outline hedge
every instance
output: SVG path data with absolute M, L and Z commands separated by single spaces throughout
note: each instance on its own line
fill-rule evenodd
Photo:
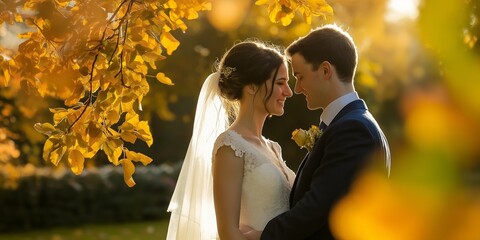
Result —
M 67 170 L 59 172 L 48 169 L 29 176 L 22 177 L 17 189 L 0 189 L 0 232 L 10 232 L 62 226 L 69 226 L 96 223 L 105 223 L 150 220 L 165 218 L 169 216 L 166 211 L 178 174 L 178 167 L 172 167 L 165 165 L 159 166 L 137 166 L 134 176 L 136 185 L 130 189 L 123 181 L 123 171 L 121 167 L 107 166 L 95 169 L 86 169 L 79 177 Z

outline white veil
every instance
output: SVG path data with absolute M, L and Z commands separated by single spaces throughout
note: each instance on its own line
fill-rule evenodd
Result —
M 218 135 L 228 128 L 228 114 L 223 106 L 219 91 L 218 83 L 220 74 L 217 72 L 208 76 L 203 85 L 199 96 L 195 116 L 192 136 L 182 167 L 176 186 L 167 211 L 171 213 L 167 236 L 166 240 L 185 239 L 217 239 L 217 227 L 213 199 L 212 154 L 214 143 Z

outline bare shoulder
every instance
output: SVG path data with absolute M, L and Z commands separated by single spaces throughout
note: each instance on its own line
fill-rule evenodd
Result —
M 234 149 L 227 145 L 224 145 L 219 148 L 216 152 L 216 153 L 213 157 L 213 163 L 214 167 L 229 168 L 239 169 L 243 169 L 244 162 L 243 157 L 237 156 Z

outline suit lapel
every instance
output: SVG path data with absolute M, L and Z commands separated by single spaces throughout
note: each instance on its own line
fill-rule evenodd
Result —
M 306 161 L 307 161 L 309 154 L 310 153 L 307 153 L 301 163 L 296 173 L 296 175 L 293 186 L 292 187 L 290 194 L 289 202 L 290 204 L 290 208 L 293 207 L 293 202 L 296 186 L 300 178 L 301 173 Z
M 330 125 L 351 111 L 360 110 L 366 111 L 368 109 L 365 103 L 362 99 L 360 99 L 352 102 L 346 105 L 335 117 L 330 124 Z M 290 208 L 292 208 L 294 204 L 293 200 L 294 200 L 295 191 L 298 186 L 297 185 L 300 180 L 302 177 L 302 171 L 306 163 L 309 159 L 310 155 L 311 156 L 315 154 L 312 152 L 306 155 L 300 165 L 297 172 L 297 175 L 293 184 L 290 196 Z M 311 151 L 318 149 L 319 148 L 313 147 L 315 148 Z M 318 145 L 318 139 L 317 141 L 316 145 L 317 143 Z
M 330 124 L 334 123 L 337 120 L 341 118 L 348 113 L 355 110 L 368 110 L 368 109 L 365 103 L 362 99 L 358 99 L 346 105 L 335 117 Z

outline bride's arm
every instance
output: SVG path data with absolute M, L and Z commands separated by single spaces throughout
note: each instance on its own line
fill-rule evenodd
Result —
M 237 239 L 246 239 L 240 231 L 239 229 L 240 207 L 243 176 L 243 170 L 244 162 L 243 158 L 235 156 L 234 152 L 230 147 L 224 146 L 219 148 L 214 158 L 212 167 L 213 175 L 213 185 L 214 201 L 217 223 L 218 232 L 220 239 L 236 240 Z

